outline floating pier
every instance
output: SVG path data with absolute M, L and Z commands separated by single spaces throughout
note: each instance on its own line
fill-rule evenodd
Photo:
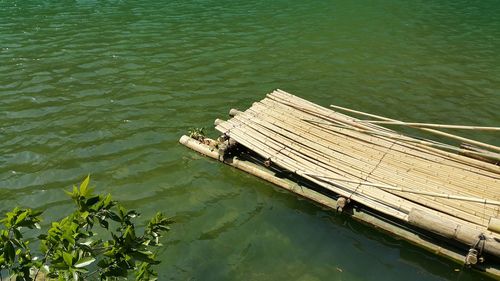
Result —
M 215 127 L 222 135 L 214 141 L 201 135 L 184 136 L 179 140 L 184 145 L 205 155 L 247 172 L 324 206 L 350 215 L 354 218 L 396 235 L 424 248 L 500 278 L 500 165 L 500 147 L 469 139 L 438 130 L 443 128 L 456 129 L 499 131 L 497 127 L 478 127 L 421 123 L 408 123 L 333 105 L 326 108 L 280 90 L 275 90 L 262 100 L 255 103 L 245 111 L 231 110 L 229 120 L 215 120 Z M 408 126 L 464 142 L 464 146 L 458 147 L 426 139 L 411 137 L 389 128 Z M 363 120 L 344 114 L 352 113 L 377 120 Z

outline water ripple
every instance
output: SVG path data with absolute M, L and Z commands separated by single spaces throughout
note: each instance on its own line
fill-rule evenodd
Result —
M 49 218 L 56 217 L 69 206 L 63 191 L 90 173 L 100 191 L 113 193 L 129 206 L 143 209 L 145 216 L 161 209 L 180 220 L 167 251 L 161 254 L 165 264 L 160 273 L 160 279 L 259 279 L 329 279 L 337 264 L 344 264 L 346 280 L 370 280 L 377 276 L 396 281 L 403 275 L 413 280 L 452 278 L 454 274 L 423 262 L 430 257 L 414 247 L 405 257 L 394 251 L 403 247 L 389 237 L 366 228 L 341 230 L 343 220 L 325 220 L 323 211 L 288 194 L 277 193 L 263 182 L 212 162 L 178 145 L 177 139 L 193 127 L 211 128 L 214 118 L 225 118 L 230 107 L 243 109 L 272 89 L 283 88 L 323 105 L 334 103 L 404 120 L 498 126 L 500 122 L 500 24 L 496 1 L 375 1 L 371 3 L 351 1 L 146 1 L 0 1 L 0 200 L 2 213 L 17 204 L 45 209 Z M 500 145 L 500 139 L 490 134 L 464 135 Z M 379 269 L 369 263 L 374 249 L 383 257 Z M 482 276 L 463 274 L 460 280 L 481 280 Z M 356 272 L 354 264 L 362 263 L 367 272 Z M 344 259 L 339 261 L 335 248 L 342 251 Z M 256 266 L 263 275 L 255 274 Z M 326 259 L 332 264 L 323 266 Z

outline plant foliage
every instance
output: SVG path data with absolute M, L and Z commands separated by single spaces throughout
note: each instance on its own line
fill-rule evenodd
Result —
M 0 279 L 3 272 L 17 280 L 36 280 L 42 276 L 55 280 L 112 280 L 127 279 L 134 271 L 136 280 L 156 280 L 156 273 L 152 268 L 159 262 L 154 251 L 161 246 L 159 239 L 162 233 L 169 230 L 168 225 L 172 222 L 160 213 L 156 214 L 139 234 L 133 221 L 140 214 L 134 210 L 128 210 L 112 199 L 110 194 L 97 196 L 89 185 L 89 176 L 78 187 L 74 186 L 72 192 L 67 192 L 72 199 L 76 206 L 76 210 L 59 221 L 52 222 L 48 230 L 37 237 L 40 243 L 40 251 L 35 252 L 30 246 L 31 239 L 24 236 L 27 229 L 40 229 L 41 212 L 29 209 L 15 208 L 1 220 L 0 233 Z
M 193 128 L 188 131 L 188 133 L 189 137 L 195 139 L 199 141 L 203 141 L 206 137 L 204 130 L 204 128 Z

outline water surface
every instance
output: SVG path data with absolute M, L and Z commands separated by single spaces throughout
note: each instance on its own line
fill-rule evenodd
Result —
M 407 1 L 298 1 L 294 0 L 260 1 L 90 1 L 0 1 L 0 209 L 2 213 L 18 205 L 45 209 L 46 219 L 55 219 L 72 206 L 63 192 L 90 172 L 99 191 L 111 193 L 129 207 L 141 209 L 145 218 L 159 210 L 175 218 L 176 222 L 161 253 L 160 280 L 488 280 L 480 273 L 461 270 L 460 266 L 338 214 L 328 211 L 280 190 L 265 182 L 205 158 L 177 144 L 179 137 L 193 127 L 206 127 L 213 137 L 217 134 L 211 129 L 214 118 L 225 118 L 230 107 L 244 109 L 273 89 L 280 88 L 325 106 L 332 103 L 403 120 L 493 126 L 500 125 L 500 5 L 495 1 L 431 1 L 427 0 Z M 463 135 L 499 145 L 498 135 L 469 133 Z

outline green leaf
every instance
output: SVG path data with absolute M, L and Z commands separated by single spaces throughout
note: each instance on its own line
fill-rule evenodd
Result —
M 81 184 L 80 187 L 80 191 L 81 195 L 85 196 L 87 195 L 89 180 L 90 182 L 90 175 L 88 175 Z
M 109 194 L 107 194 L 103 202 L 104 207 L 106 208 L 110 205 L 111 201 L 111 195 Z
M 87 211 L 85 211 L 81 213 L 81 217 L 84 219 L 85 219 L 89 216 L 89 212 Z
M 85 203 L 87 207 L 91 207 L 92 206 L 98 202 L 99 202 L 99 198 L 100 200 L 99 196 L 95 196 L 93 197 L 92 197 L 87 200 L 86 201 Z
M 14 262 L 15 258 L 15 251 L 13 243 L 10 240 L 5 242 L 4 247 L 5 254 L 3 255 L 5 256 L 7 261 L 10 262 L 8 261 Z
M 120 216 L 114 212 L 110 211 L 108 214 L 109 218 L 113 220 L 113 221 L 120 222 L 121 220 Z
M 14 228 L 13 230 L 14 236 L 16 239 L 20 239 L 22 238 L 22 234 L 21 233 L 18 229 Z
M 86 257 L 81 259 L 75 263 L 74 267 L 79 268 L 84 267 L 93 263 L 96 259 L 91 257 Z
M 64 252 L 63 253 L 63 258 L 66 264 L 66 265 L 71 266 L 72 266 L 73 257 L 70 253 Z
M 101 226 L 102 227 L 108 229 L 109 225 L 109 223 L 105 220 L 99 220 L 99 222 Z
M 27 216 L 29 212 L 29 210 L 26 210 L 20 214 L 17 218 L 15 224 L 16 225 L 17 225 L 24 221 Z

